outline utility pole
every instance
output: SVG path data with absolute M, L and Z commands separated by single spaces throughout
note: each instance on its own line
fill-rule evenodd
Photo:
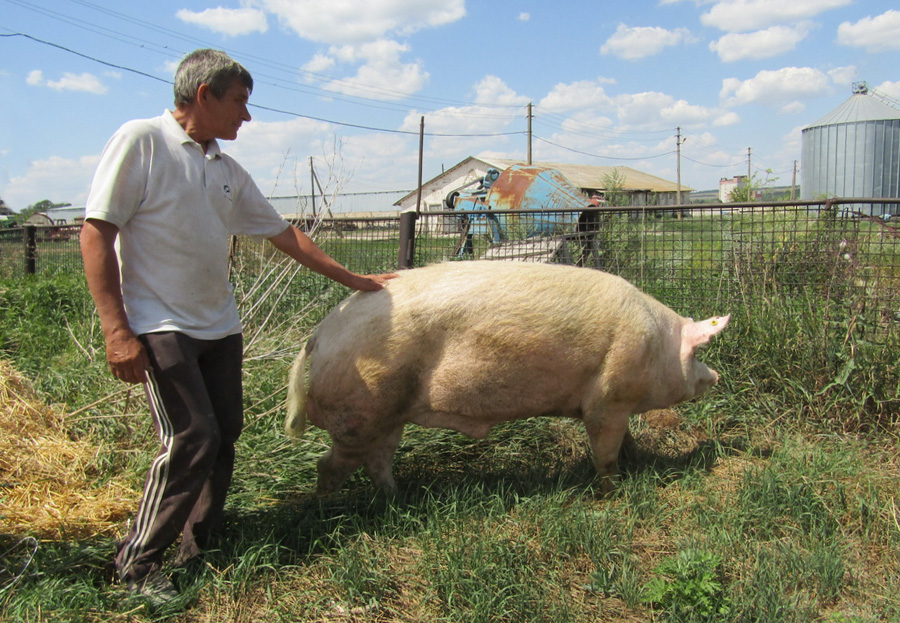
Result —
M 791 191 L 790 196 L 790 200 L 794 201 L 796 194 L 797 165 L 798 165 L 797 160 L 793 160 L 793 169 Z
M 531 166 L 532 162 L 532 116 L 533 118 L 532 109 L 532 104 L 530 101 L 527 107 L 527 165 Z
M 310 169 L 311 183 L 311 203 L 312 215 L 314 219 L 316 217 L 315 196 L 315 175 L 313 163 L 313 158 L 311 155 L 309 158 Z
M 752 200 L 751 196 L 752 188 L 751 179 L 752 181 L 751 168 L 751 149 L 749 146 L 747 149 L 747 158 L 748 162 L 747 169 L 747 200 L 748 202 Z
M 687 139 L 682 140 L 681 135 L 680 126 L 676 128 L 677 133 L 676 138 L 677 178 L 677 184 L 676 201 L 678 206 L 682 205 L 682 196 L 681 173 L 681 145 Z

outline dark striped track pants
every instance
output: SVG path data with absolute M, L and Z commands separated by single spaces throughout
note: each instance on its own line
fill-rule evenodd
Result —
M 154 424 L 160 440 L 160 449 L 149 469 L 140 506 L 127 536 L 120 544 L 116 564 L 120 578 L 129 581 L 139 580 L 162 566 L 164 551 L 182 535 L 179 557 L 188 558 L 199 553 L 205 539 L 220 526 L 227 491 L 231 482 L 235 456 L 234 446 L 243 426 L 242 388 L 241 383 L 242 337 L 238 334 L 218 340 L 199 340 L 177 332 L 147 334 L 140 336 L 150 356 L 151 366 L 145 388 Z

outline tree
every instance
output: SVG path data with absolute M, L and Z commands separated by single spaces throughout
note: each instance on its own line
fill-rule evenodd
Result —
M 729 202 L 736 203 L 748 203 L 753 202 L 756 198 L 756 191 L 761 191 L 774 185 L 778 178 L 771 177 L 772 171 L 770 168 L 765 171 L 765 179 L 760 179 L 758 173 L 753 173 L 747 184 L 737 186 L 729 195 Z
M 51 209 L 55 208 L 71 206 L 71 203 L 54 203 L 48 199 L 44 199 L 23 209 L 18 215 L 18 222 L 23 223 L 31 216 L 36 213 L 46 212 Z
M 608 206 L 623 206 L 629 203 L 627 194 L 624 191 L 625 175 L 614 168 L 611 172 L 607 173 L 602 177 L 603 189 L 603 198 Z

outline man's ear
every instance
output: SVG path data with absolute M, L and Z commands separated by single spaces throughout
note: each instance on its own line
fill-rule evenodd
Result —
M 207 98 L 213 96 L 209 89 L 209 85 L 203 82 L 198 88 L 194 99 L 195 103 L 200 106 L 204 106 L 207 100 Z

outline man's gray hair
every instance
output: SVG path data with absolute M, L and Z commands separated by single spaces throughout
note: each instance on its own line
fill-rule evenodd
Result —
M 181 61 L 176 72 L 174 85 L 175 107 L 191 104 L 201 84 L 208 84 L 211 93 L 220 100 L 236 78 L 251 92 L 253 88 L 253 80 L 249 72 L 240 64 L 221 51 L 213 49 L 201 49 L 190 53 Z

